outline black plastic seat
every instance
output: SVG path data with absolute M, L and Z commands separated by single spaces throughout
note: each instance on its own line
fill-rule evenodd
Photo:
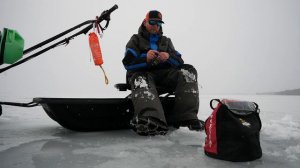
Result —
M 126 83 L 117 83 L 119 84 L 115 84 L 114 87 L 120 91 L 124 91 L 131 90 L 130 85 Z
M 174 90 L 173 90 L 166 88 L 158 86 L 157 87 L 157 91 L 159 95 L 166 94 L 168 94 L 168 96 L 170 95 L 174 95 Z M 119 84 L 115 84 L 114 87 L 120 91 L 124 91 L 131 90 L 131 88 L 129 84 L 125 83 L 117 83 Z

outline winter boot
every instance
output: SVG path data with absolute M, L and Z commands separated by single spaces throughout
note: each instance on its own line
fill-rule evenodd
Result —
M 178 129 L 181 127 L 187 127 L 190 129 L 188 130 L 195 131 L 200 131 L 204 130 L 205 126 L 205 122 L 201 120 L 195 119 L 191 120 L 181 121 L 175 124 L 173 124 L 173 128 L 174 127 Z
M 130 121 L 130 125 L 131 125 L 133 130 L 138 134 L 144 136 L 150 136 L 161 135 L 165 135 L 168 131 L 168 129 L 166 125 L 157 119 L 152 117 L 135 117 Z

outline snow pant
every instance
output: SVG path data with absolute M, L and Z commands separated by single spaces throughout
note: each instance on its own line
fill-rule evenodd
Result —
M 131 86 L 131 92 L 132 90 L 131 98 L 133 103 L 134 109 L 134 117 L 152 117 L 158 119 L 162 122 L 166 124 L 174 124 L 178 122 L 187 120 L 198 119 L 197 115 L 199 108 L 199 95 L 197 77 L 197 72 L 195 68 L 191 65 L 186 64 L 178 69 L 174 68 L 164 69 L 160 69 L 148 71 L 138 72 L 128 72 L 127 77 L 128 77 L 128 81 Z M 175 94 L 175 103 L 172 111 L 166 115 L 164 112 L 162 105 L 160 101 L 156 86 L 157 86 L 173 90 Z

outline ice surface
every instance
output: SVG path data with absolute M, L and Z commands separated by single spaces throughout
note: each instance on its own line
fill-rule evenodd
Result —
M 210 99 L 215 98 L 231 98 L 257 102 L 260 107 L 263 126 L 261 133 L 261 144 L 263 151 L 263 158 L 250 162 L 235 163 L 213 159 L 206 156 L 203 152 L 203 147 L 205 136 L 205 132 L 192 132 L 185 128 L 169 132 L 166 136 L 144 137 L 136 135 L 132 130 L 124 130 L 86 133 L 82 132 L 74 132 L 63 128 L 48 117 L 41 107 L 29 108 L 20 108 L 3 106 L 3 114 L 0 118 L 0 167 L 3 168 L 69 168 L 102 168 L 118 167 L 139 168 L 143 167 L 150 168 L 199 167 L 203 168 L 220 167 L 231 167 L 235 168 L 244 167 L 275 167 L 281 168 L 285 167 L 294 168 L 299 167 L 300 161 L 300 119 L 298 106 L 300 101 L 300 96 L 263 96 L 251 95 L 247 96 L 243 95 L 233 96 L 200 96 L 200 105 L 199 118 L 203 119 L 207 118 L 212 111 L 209 106 Z

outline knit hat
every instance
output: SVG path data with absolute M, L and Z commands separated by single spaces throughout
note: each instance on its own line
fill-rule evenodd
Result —
M 158 21 L 162 23 L 164 23 L 162 20 L 162 15 L 159 11 L 155 10 L 153 10 L 149 11 L 146 15 L 145 19 L 146 21 L 153 20 Z

